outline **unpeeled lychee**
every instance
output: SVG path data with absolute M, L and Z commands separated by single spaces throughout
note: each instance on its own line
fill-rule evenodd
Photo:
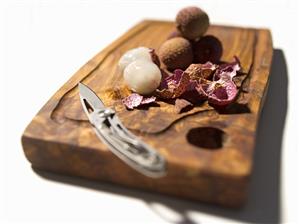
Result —
M 207 30 L 209 26 L 209 19 L 208 15 L 204 11 L 197 7 L 186 7 L 179 11 L 176 17 L 176 25 L 177 29 L 181 32 L 182 36 L 188 39 L 193 40 L 198 38 L 204 34 Z
M 171 70 L 178 69 L 184 69 L 186 68 L 192 63 L 193 59 L 192 45 L 191 44 L 187 39 L 180 37 L 175 37 L 164 42 L 161 46 L 158 52 L 158 55 L 161 61 L 165 64 L 167 68 Z
M 201 39 L 194 43 L 193 44 L 194 62 L 197 63 L 205 63 L 209 61 L 213 63 L 217 63 L 219 62 L 223 52 L 223 48 L 221 42 L 216 37 L 211 35 L 208 35 L 201 38 Z

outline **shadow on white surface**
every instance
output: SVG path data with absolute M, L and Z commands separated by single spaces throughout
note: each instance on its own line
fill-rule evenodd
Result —
M 282 50 L 276 49 L 274 52 L 268 93 L 260 119 L 257 135 L 252 178 L 250 183 L 248 199 L 247 203 L 241 209 L 230 209 L 198 202 L 193 202 L 162 195 L 145 192 L 126 188 L 111 184 L 95 182 L 79 178 L 59 175 L 39 170 L 32 168 L 36 173 L 42 177 L 52 180 L 96 190 L 138 198 L 145 201 L 152 210 L 167 221 L 172 221 L 166 219 L 163 213 L 155 205 L 160 204 L 167 207 L 171 210 L 178 214 L 179 219 L 173 223 L 199 223 L 190 216 L 190 212 L 195 212 L 204 213 L 244 222 L 263 223 L 280 223 L 280 168 L 282 140 L 288 101 L 287 97 L 288 87 L 288 80 L 286 62 Z

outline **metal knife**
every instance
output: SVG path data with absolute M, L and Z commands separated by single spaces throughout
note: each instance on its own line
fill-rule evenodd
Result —
M 158 152 L 138 138 L 124 127 L 118 118 L 114 110 L 105 106 L 101 100 L 90 88 L 79 82 L 79 91 L 81 103 L 86 114 L 96 133 L 100 140 L 106 144 L 111 151 L 128 165 L 137 171 L 149 177 L 156 178 L 164 176 L 166 173 L 166 162 L 163 156 L 158 153 Z

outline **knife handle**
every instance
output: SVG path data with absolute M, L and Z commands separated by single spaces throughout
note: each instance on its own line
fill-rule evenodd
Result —
M 99 111 L 95 111 L 96 114 L 93 116 L 97 116 L 101 119 L 93 119 L 96 121 L 93 125 L 96 132 L 98 136 L 109 148 L 113 153 L 121 159 L 128 165 L 144 175 L 154 178 L 163 177 L 166 173 L 166 163 L 164 157 L 125 128 L 111 109 L 106 109 Z

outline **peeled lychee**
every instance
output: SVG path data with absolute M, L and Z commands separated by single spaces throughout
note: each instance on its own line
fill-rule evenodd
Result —
M 147 60 L 140 59 L 134 61 L 127 66 L 126 67 L 124 71 L 124 79 L 126 83 L 131 89 L 137 93 L 144 95 L 152 93 L 153 91 L 157 89 L 160 84 L 162 75 L 160 70 L 158 66 L 152 62 Z
M 155 53 L 153 49 L 145 47 L 137 47 L 139 48 L 135 48 L 128 51 L 121 57 L 118 64 L 121 71 L 123 71 L 126 67 L 127 66 L 134 61 L 139 59 L 151 61 L 159 66 L 160 64 L 159 59 Z
M 193 40 L 198 38 L 204 34 L 207 30 L 209 26 L 209 19 L 208 15 L 204 11 L 197 7 L 186 7 L 179 11 L 176 17 L 176 25 L 177 29 L 181 32 L 182 36 L 188 39 Z
M 165 64 L 167 68 L 171 70 L 178 69 L 184 69 L 186 68 L 192 63 L 193 59 L 192 45 L 191 44 L 187 39 L 180 37 L 175 37 L 164 42 L 161 46 L 158 52 L 159 57 L 161 61 Z

